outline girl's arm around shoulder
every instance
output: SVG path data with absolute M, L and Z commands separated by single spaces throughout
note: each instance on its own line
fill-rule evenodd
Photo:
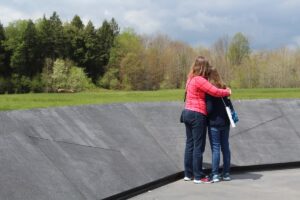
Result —
M 230 96 L 231 94 L 231 89 L 229 88 L 224 89 L 220 89 L 211 84 L 209 81 L 204 78 L 200 76 L 198 76 L 196 80 L 196 83 L 200 90 L 201 90 L 206 93 L 207 93 L 212 96 L 217 97 L 221 97 Z

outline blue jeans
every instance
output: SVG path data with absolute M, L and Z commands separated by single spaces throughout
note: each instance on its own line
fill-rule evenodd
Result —
M 229 133 L 230 127 L 228 126 L 224 126 L 226 127 L 208 127 L 208 132 L 212 154 L 212 175 L 218 175 L 219 173 L 220 153 L 220 147 L 223 155 L 223 174 L 229 173 L 230 171 L 230 160 L 231 158 L 229 144 Z
M 198 112 L 187 110 L 185 110 L 183 115 L 184 117 L 184 121 L 186 129 L 186 144 L 184 158 L 184 172 L 185 176 L 191 178 L 194 176 L 194 179 L 199 180 L 202 178 L 203 174 L 202 165 L 203 159 L 202 155 L 205 149 L 205 144 L 207 124 L 207 117 L 204 115 Z

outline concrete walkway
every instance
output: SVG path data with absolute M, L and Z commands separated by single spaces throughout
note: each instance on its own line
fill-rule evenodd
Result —
M 190 200 L 202 199 L 207 200 L 216 200 L 220 199 L 225 200 L 277 200 L 300 200 L 300 168 L 297 169 L 291 169 L 271 171 L 260 171 L 237 174 L 232 174 L 232 181 L 207 184 L 195 184 L 192 182 L 185 182 L 181 180 L 146 193 L 132 198 L 132 200 L 181 200 L 185 199 Z

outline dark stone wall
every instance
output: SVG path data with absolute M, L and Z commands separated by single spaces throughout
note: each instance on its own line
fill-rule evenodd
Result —
M 185 139 L 185 132 L 184 125 L 179 122 L 179 115 L 183 105 L 178 102 L 164 102 L 160 103 L 134 103 L 53 108 L 18 111 L 0 112 L 0 199 L 15 200 L 50 200 L 102 199 L 123 192 L 173 174 L 183 170 L 183 154 Z M 240 121 L 235 128 L 231 129 L 230 141 L 232 156 L 232 164 L 236 166 L 243 166 L 300 161 L 300 99 L 289 100 L 283 99 L 281 100 L 253 100 L 233 101 L 234 105 L 239 115 Z M 205 163 L 210 164 L 210 147 L 208 142 L 204 158 Z

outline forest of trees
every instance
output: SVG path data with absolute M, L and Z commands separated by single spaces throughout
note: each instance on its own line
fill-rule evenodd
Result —
M 98 28 L 90 21 L 85 25 L 79 16 L 75 15 L 70 22 L 62 22 L 55 11 L 49 18 L 45 16 L 35 21 L 29 20 L 18 20 L 10 23 L 4 28 L 0 21 L 0 93 L 56 92 L 60 89 L 78 91 L 98 87 L 109 89 L 130 90 L 150 90 L 183 88 L 190 66 L 197 55 L 204 55 L 218 68 L 224 80 L 230 87 L 237 88 L 300 87 L 300 50 L 293 50 L 284 47 L 272 50 L 252 51 L 247 37 L 241 33 L 237 33 L 231 38 L 227 37 L 219 38 L 210 48 L 200 47 L 195 48 L 181 41 L 172 40 L 166 35 L 159 34 L 151 35 L 139 35 L 131 29 L 126 29 L 121 32 L 117 23 L 113 18 L 109 21 L 104 20 Z

